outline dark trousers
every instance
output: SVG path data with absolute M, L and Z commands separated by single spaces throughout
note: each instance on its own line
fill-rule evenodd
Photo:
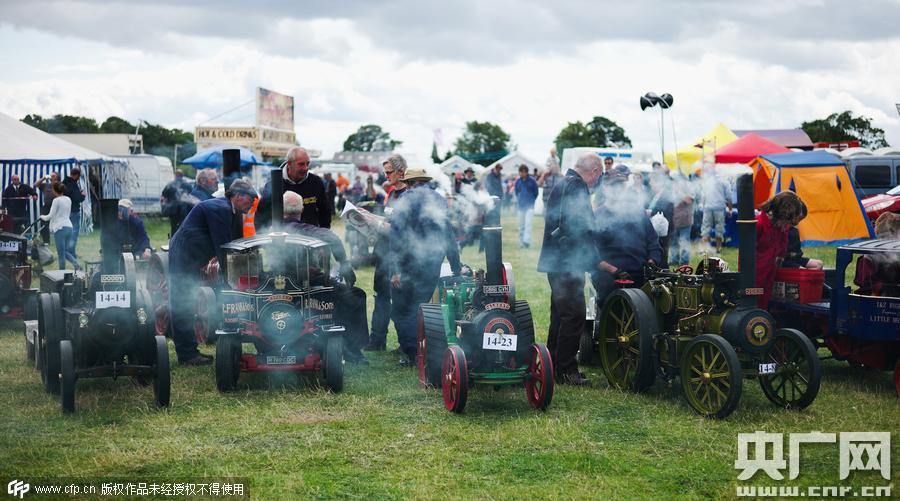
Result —
M 396 329 L 401 350 L 410 358 L 414 359 L 416 351 L 416 345 L 418 314 L 418 308 L 420 304 L 429 302 L 438 282 L 438 276 L 428 277 L 401 274 L 401 285 L 392 290 L 392 310 L 391 315 Z
M 41 226 L 40 233 L 41 237 L 44 243 L 49 245 L 50 241 L 49 221 L 42 221 L 37 224 Z M 40 215 L 47 215 L 50 211 L 51 205 L 47 204 L 41 206 L 40 211 Z
M 585 282 L 583 273 L 559 272 L 561 273 L 548 273 L 548 279 L 551 290 L 550 325 L 547 345 L 557 374 L 568 374 L 577 372 L 578 368 L 576 358 L 581 334 L 584 326 L 586 311 L 584 296 L 584 288 Z
M 170 267 L 169 272 L 169 310 L 172 336 L 179 362 L 195 358 L 199 353 L 194 332 L 194 319 L 197 288 L 201 282 L 200 269 L 186 270 Z
M 387 331 L 390 323 L 392 306 L 391 301 L 391 290 L 390 277 L 386 267 L 377 262 L 374 277 L 374 283 L 373 283 L 375 295 L 374 308 L 372 315 L 372 324 L 370 342 L 374 345 L 386 345 Z
M 368 329 L 366 313 L 366 293 L 358 287 L 346 287 L 340 286 L 336 291 L 335 319 L 344 324 L 345 329 L 344 338 L 345 351 L 352 353 L 358 353 L 368 340 Z

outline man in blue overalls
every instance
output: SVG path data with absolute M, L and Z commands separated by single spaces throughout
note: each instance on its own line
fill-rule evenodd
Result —
M 193 208 L 170 241 L 169 260 L 169 307 L 173 337 L 179 363 L 186 365 L 209 365 L 213 358 L 199 353 L 193 330 L 196 292 L 201 280 L 201 268 L 213 257 L 217 257 L 220 263 L 224 261 L 222 245 L 242 236 L 243 214 L 248 212 L 258 194 L 248 181 L 239 179 L 234 181 L 226 192 L 226 198 L 215 198 L 201 202 Z

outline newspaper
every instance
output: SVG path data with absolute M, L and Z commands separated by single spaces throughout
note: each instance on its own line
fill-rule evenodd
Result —
M 372 238 L 378 235 L 379 228 L 384 227 L 385 218 L 371 213 L 358 207 L 346 200 L 344 208 L 340 216 L 341 219 L 368 238 Z

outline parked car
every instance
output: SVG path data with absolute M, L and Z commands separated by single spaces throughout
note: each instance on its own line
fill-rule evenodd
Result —
M 900 185 L 898 185 L 886 193 L 863 199 L 862 204 L 865 211 L 870 220 L 874 222 L 881 214 L 888 212 L 900 213 Z
M 900 156 L 888 155 L 882 156 L 878 155 L 868 156 L 846 157 L 844 161 L 850 175 L 857 187 L 859 194 L 863 198 L 881 194 L 900 184 Z

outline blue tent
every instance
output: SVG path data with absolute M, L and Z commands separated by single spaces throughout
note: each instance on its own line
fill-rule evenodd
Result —
M 240 155 L 241 167 L 244 168 L 254 165 L 272 165 L 268 162 L 258 160 L 253 152 L 246 148 L 232 145 L 217 145 L 200 151 L 194 155 L 182 161 L 182 163 L 194 166 L 196 168 L 221 168 L 223 165 L 223 150 L 228 149 L 240 149 Z

